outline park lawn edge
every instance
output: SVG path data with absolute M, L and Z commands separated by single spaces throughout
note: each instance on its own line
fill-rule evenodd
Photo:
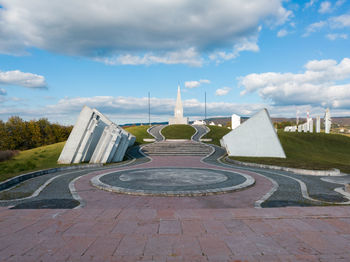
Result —
M 196 129 L 190 125 L 180 124 L 176 124 L 172 125 L 168 125 L 164 127 L 161 131 L 161 133 L 165 138 L 166 139 L 186 139 L 190 140 L 195 133 L 196 133 Z

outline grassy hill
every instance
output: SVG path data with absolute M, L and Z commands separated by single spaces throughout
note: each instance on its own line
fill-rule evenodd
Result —
M 148 143 L 143 141 L 144 138 L 154 138 L 154 137 L 150 135 L 147 131 L 147 129 L 151 126 L 147 125 L 143 125 L 145 126 L 139 126 L 125 127 L 124 129 L 132 134 L 136 137 L 135 145 L 141 144 Z
M 45 146 L 40 147 L 33 149 L 21 151 L 17 156 L 16 155 L 13 159 L 2 162 L 0 162 L 0 181 L 3 181 L 14 176 L 19 174 L 37 170 L 52 168 L 62 166 L 57 164 L 57 160 L 64 146 L 65 142 L 58 143 Z
M 220 146 L 220 139 L 225 135 L 231 131 L 231 130 L 225 127 L 213 126 L 207 126 L 210 130 L 210 132 L 209 132 L 204 136 L 201 138 L 208 139 L 213 139 L 211 140 L 213 141 L 208 143 L 214 144 Z
M 192 126 L 188 125 L 182 125 L 178 124 L 180 125 L 169 125 L 165 127 L 161 130 L 161 132 L 166 139 L 191 139 L 191 138 L 195 133 L 196 131 Z
M 350 173 L 350 138 L 342 135 L 330 134 L 327 135 L 323 133 L 316 134 L 304 133 L 295 133 L 279 132 L 278 135 L 287 157 L 286 159 L 272 158 L 258 158 L 236 157 L 231 158 L 241 161 L 251 162 L 265 164 L 308 169 L 326 169 L 337 168 L 346 173 Z

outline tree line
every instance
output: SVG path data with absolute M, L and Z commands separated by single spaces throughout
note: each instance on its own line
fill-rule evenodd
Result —
M 59 124 L 55 123 L 50 123 L 47 118 L 42 118 L 38 120 L 25 121 L 18 116 L 14 116 L 9 118 L 7 122 L 0 120 L 0 150 L 24 150 L 38 147 L 64 141 L 67 139 L 72 129 L 72 126 L 63 126 Z

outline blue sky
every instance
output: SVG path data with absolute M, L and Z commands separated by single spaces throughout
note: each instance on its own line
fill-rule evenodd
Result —
M 151 92 L 152 121 L 166 121 L 173 112 L 178 82 L 181 86 L 184 109 L 184 115 L 193 120 L 204 118 L 204 92 L 207 93 L 208 116 L 228 116 L 234 113 L 247 117 L 265 106 L 272 116 L 294 117 L 298 110 L 303 117 L 309 109 L 312 116 L 323 115 L 325 107 L 330 107 L 333 116 L 350 116 L 350 1 L 295 1 L 261 0 L 252 1 L 236 0 L 204 1 L 146 0 L 141 2 L 134 0 L 103 1 L 33 0 L 0 0 L 0 119 L 5 120 L 10 116 L 17 115 L 25 119 L 35 119 L 46 117 L 51 121 L 66 124 L 73 124 L 84 104 L 95 107 L 118 124 L 147 121 L 147 94 Z

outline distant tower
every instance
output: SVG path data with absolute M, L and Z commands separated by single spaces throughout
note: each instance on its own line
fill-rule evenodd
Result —
M 332 121 L 331 123 L 331 117 L 329 108 L 327 108 L 325 112 L 324 120 L 325 132 L 327 134 L 331 133 L 330 132 L 331 126 Z
M 178 84 L 177 98 L 175 107 L 174 112 L 174 117 L 170 118 L 169 121 L 169 125 L 176 124 L 188 124 L 188 119 L 184 117 L 183 116 L 183 108 L 181 98 L 181 94 L 180 87 Z
M 320 116 L 317 116 L 316 121 L 316 133 L 320 133 L 320 127 L 321 125 Z

